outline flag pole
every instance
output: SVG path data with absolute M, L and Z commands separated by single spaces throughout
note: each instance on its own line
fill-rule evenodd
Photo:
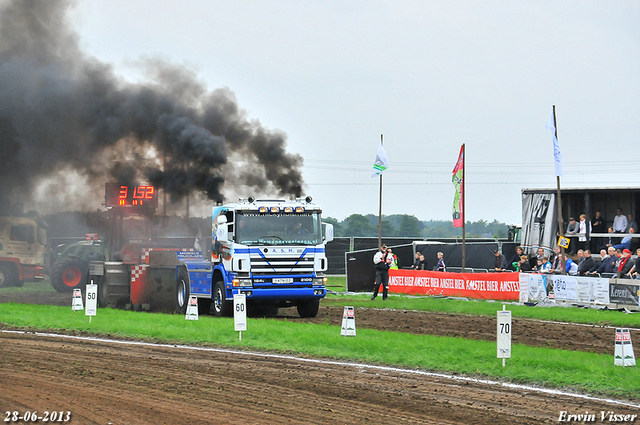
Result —
M 378 236 L 378 247 L 382 246 L 381 239 L 381 226 L 382 204 L 382 171 L 379 176 L 379 205 Z M 383 145 L 383 134 L 381 134 L 381 145 Z
M 464 142 L 462 146 L 463 154 L 462 185 L 462 189 L 461 193 L 462 197 L 462 226 L 462 261 L 461 268 L 462 273 L 466 272 L 465 271 L 466 249 L 466 234 L 465 227 L 466 217 L 465 200 L 466 196 L 465 185 L 465 168 L 466 156 L 465 146 Z
M 557 174 L 557 209 L 558 217 L 559 235 L 563 235 L 563 219 L 562 215 L 561 194 L 560 176 Z M 560 262 L 563 275 L 566 275 L 565 264 L 564 260 L 565 248 L 561 246 L 561 257 Z M 557 134 L 557 125 L 556 118 L 555 105 L 553 105 L 554 136 L 556 140 L 558 139 Z

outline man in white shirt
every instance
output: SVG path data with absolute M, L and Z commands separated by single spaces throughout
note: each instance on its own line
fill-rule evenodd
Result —
M 622 214 L 622 211 L 619 207 L 616 211 L 617 213 L 614 219 L 613 224 L 613 229 L 615 233 L 624 233 L 627 229 L 628 221 L 626 216 Z

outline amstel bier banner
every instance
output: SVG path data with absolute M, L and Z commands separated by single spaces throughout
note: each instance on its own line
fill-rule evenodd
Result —
M 436 295 L 465 297 L 477 299 L 506 300 L 519 300 L 520 292 L 519 273 L 454 273 L 414 270 L 389 270 L 389 292 L 416 295 Z

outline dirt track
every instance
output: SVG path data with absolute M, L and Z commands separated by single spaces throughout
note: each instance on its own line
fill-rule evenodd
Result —
M 333 423 L 347 424 L 354 423 L 531 424 L 556 422 L 561 410 L 578 413 L 613 410 L 619 413 L 637 413 L 634 408 L 558 395 L 547 395 L 525 390 L 515 390 L 493 386 L 372 368 L 308 363 L 289 359 L 264 358 L 250 355 L 207 352 L 165 347 L 126 346 L 110 343 L 59 339 L 40 336 L 0 333 L 0 404 L 3 411 L 71 411 L 72 424 L 269 424 L 292 423 L 318 424 Z
M 31 334 L 0 333 L 0 414 L 9 411 L 71 411 L 73 424 L 126 424 L 365 423 L 521 424 L 556 423 L 561 410 L 575 414 L 613 410 L 617 413 L 637 414 L 639 409 L 602 402 L 489 385 L 366 367 L 310 363 L 299 360 L 164 347 L 140 346 L 44 337 Z M 495 340 L 496 319 L 444 314 L 364 309 L 356 309 L 357 327 L 491 340 Z M 553 324 L 516 319 L 513 328 L 514 343 L 608 353 L 613 351 L 614 329 Z M 342 309 L 323 307 L 315 321 L 340 325 Z M 294 321 L 310 320 L 297 318 L 294 310 L 281 309 L 279 318 Z M 10 301 L 3 294 L 0 302 Z M 61 299 L 67 306 L 68 296 Z M 638 341 L 638 333 L 631 337 Z

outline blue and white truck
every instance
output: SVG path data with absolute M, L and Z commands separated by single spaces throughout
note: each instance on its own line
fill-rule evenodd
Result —
M 212 303 L 214 312 L 218 316 L 231 316 L 234 294 L 246 294 L 247 303 L 277 308 L 296 306 L 301 317 L 313 317 L 317 315 L 320 299 L 326 296 L 326 279 L 327 261 L 325 245 L 333 239 L 333 226 L 321 222 L 321 207 L 313 203 L 311 197 L 299 198 L 293 201 L 277 200 L 260 200 L 250 197 L 238 202 L 212 207 L 212 232 L 211 259 L 206 259 L 199 253 L 179 252 L 178 256 L 182 266 L 176 270 L 176 311 L 185 312 L 190 296 L 196 296 L 205 309 Z

